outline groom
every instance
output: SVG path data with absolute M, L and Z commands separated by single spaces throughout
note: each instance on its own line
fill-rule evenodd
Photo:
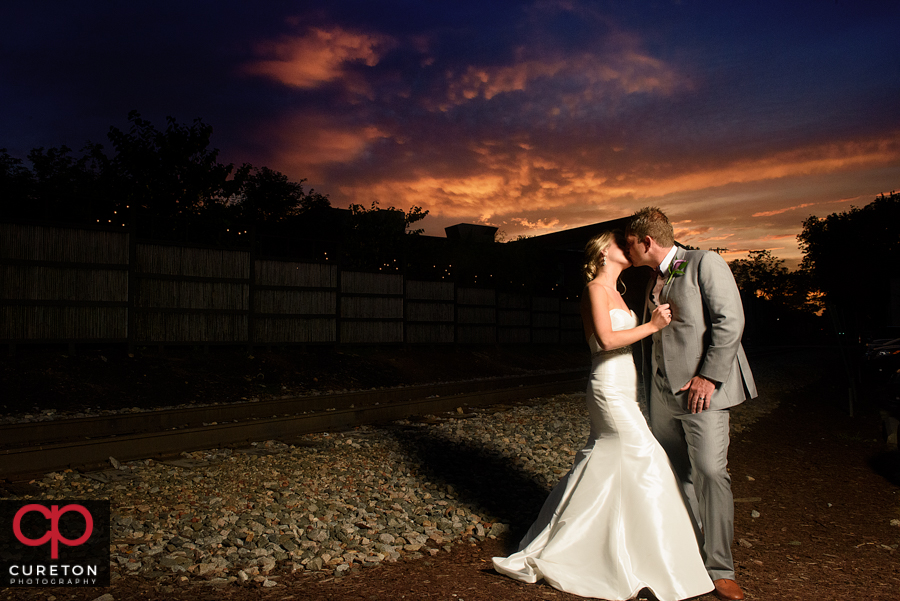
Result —
M 650 266 L 658 275 L 649 282 L 644 311 L 644 322 L 658 303 L 670 303 L 673 320 L 668 327 L 643 340 L 644 358 L 643 378 L 650 400 L 650 424 L 654 434 L 669 457 L 690 509 L 705 565 L 721 600 L 739 600 L 745 598 L 735 579 L 731 550 L 734 511 L 730 477 L 726 469 L 729 440 L 729 408 L 757 395 L 755 384 L 741 344 L 744 318 L 739 292 L 727 263 L 715 252 L 685 249 L 675 246 L 673 227 L 659 208 L 649 207 L 636 212 L 626 230 L 629 255 L 635 266 Z

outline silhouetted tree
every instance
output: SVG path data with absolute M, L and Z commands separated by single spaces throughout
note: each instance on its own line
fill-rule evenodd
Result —
M 330 207 L 330 201 L 327 196 L 317 193 L 313 190 L 306 194 L 303 189 L 304 179 L 299 182 L 291 182 L 286 175 L 266 167 L 254 170 L 244 180 L 238 197 L 234 205 L 240 216 L 241 221 L 246 225 L 259 225 L 281 221 L 296 216 Z
M 91 223 L 100 222 L 102 216 L 108 216 L 102 224 L 123 225 L 121 214 L 113 214 L 115 204 L 110 196 L 108 181 L 104 176 L 108 163 L 101 146 L 89 143 L 78 157 L 74 156 L 70 148 L 63 146 L 46 150 L 39 148 L 33 149 L 27 156 L 32 165 L 34 188 L 33 192 L 35 204 L 34 211 L 41 219 L 59 221 L 86 222 Z
M 405 240 L 407 235 L 419 235 L 423 229 L 409 229 L 412 225 L 425 218 L 429 212 L 417 206 L 412 207 L 408 212 L 392 207 L 380 209 L 377 201 L 373 201 L 369 209 L 359 204 L 349 205 L 350 215 L 344 232 L 342 250 L 342 261 L 345 266 L 354 269 L 374 270 L 395 272 L 404 269 L 406 245 Z
M 424 232 L 424 228 L 418 228 L 410 229 L 412 225 L 424 219 L 428 215 L 429 211 L 425 210 L 418 206 L 413 206 L 404 215 L 405 230 L 407 234 L 414 235 L 419 235 Z
M 32 166 L 31 170 L 26 169 L 21 160 L 13 158 L 3 151 L 0 157 L 0 184 L 4 205 L 3 215 L 8 218 L 95 223 L 101 214 L 107 215 L 109 206 L 109 194 L 104 188 L 103 172 L 105 161 L 101 147 L 88 144 L 79 156 L 75 156 L 70 148 L 63 146 L 56 148 L 35 148 L 28 153 L 28 160 Z
M 900 237 L 897 232 L 897 225 L 900 221 L 900 194 L 892 192 L 889 196 L 881 195 L 868 204 L 822 218 L 811 216 L 804 221 L 803 229 L 798 238 L 804 257 L 801 267 L 809 272 L 813 286 L 823 292 L 829 309 L 838 313 L 843 327 L 848 333 L 870 335 L 889 323 L 890 289 L 891 273 L 900 262 Z
M 301 257 L 307 260 L 336 260 L 341 218 L 332 208 L 328 197 L 311 189 L 307 192 L 303 189 L 304 178 L 298 182 L 290 181 L 286 175 L 266 167 L 254 169 L 246 165 L 241 169 L 249 171 L 242 183 L 240 192 L 228 202 L 238 231 L 252 232 L 257 251 L 264 255 Z
M 21 160 L 0 149 L 0 199 L 4 218 L 83 222 L 134 227 L 138 237 L 245 246 L 254 241 L 258 252 L 275 256 L 299 256 L 314 260 L 334 260 L 342 253 L 346 266 L 363 269 L 403 269 L 407 236 L 423 233 L 415 225 L 429 213 L 416 205 L 407 212 L 394 208 L 351 206 L 349 210 L 333 209 L 327 196 L 302 187 L 306 180 L 290 181 L 286 175 L 269 168 L 219 163 L 219 151 L 209 145 L 213 129 L 199 118 L 186 126 L 167 116 L 165 129 L 159 130 L 136 111 L 129 112 L 127 131 L 112 126 L 107 134 L 112 148 L 108 157 L 102 146 L 89 143 L 78 157 L 67 147 L 35 149 L 28 154 L 31 170 Z
M 0 152 L 0 216 L 11 219 L 21 219 L 30 217 L 33 208 L 34 194 L 34 181 L 30 170 L 23 165 L 22 160 L 9 155 L 6 149 L 2 148 Z
M 740 290 L 751 295 L 771 299 L 783 297 L 787 282 L 788 270 L 783 265 L 785 261 L 773 256 L 769 250 L 754 250 L 749 252 L 750 258 L 734 260 L 729 263 L 736 282 Z
M 112 126 L 108 135 L 116 154 L 109 162 L 109 175 L 120 200 L 117 210 L 135 209 L 138 220 L 137 226 L 139 234 L 152 236 L 188 238 L 190 226 L 195 226 L 204 211 L 216 205 L 221 205 L 238 193 L 247 169 L 235 170 L 233 164 L 218 163 L 218 149 L 209 149 L 212 127 L 197 119 L 189 126 L 178 124 L 173 117 L 168 117 L 166 130 L 160 132 L 149 121 L 142 119 L 137 111 L 131 111 L 128 117 L 131 127 L 126 133 Z
M 784 266 L 784 260 L 779 259 L 766 250 L 749 251 L 750 258 L 734 260 L 729 263 L 742 296 L 747 323 L 745 327 L 745 341 L 766 343 L 805 339 L 818 335 L 822 328 L 821 320 L 815 315 L 822 309 L 818 302 L 818 294 L 811 287 L 809 274 L 802 270 L 791 272 Z

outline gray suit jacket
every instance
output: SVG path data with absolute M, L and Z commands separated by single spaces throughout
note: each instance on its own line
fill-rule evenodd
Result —
M 645 390 L 650 394 L 655 352 L 660 350 L 663 372 L 668 378 L 674 395 L 695 375 L 700 375 L 718 383 L 711 399 L 710 409 L 725 409 L 757 396 L 756 386 L 741 343 L 744 324 L 744 314 L 739 292 L 728 264 L 715 252 L 683 249 L 679 247 L 672 262 L 685 259 L 684 274 L 671 278 L 661 292 L 662 301 L 671 304 L 672 320 L 669 326 L 642 341 L 644 362 L 643 371 Z M 643 319 L 647 322 L 654 306 L 648 299 L 656 280 L 652 277 L 648 287 Z M 654 344 L 661 344 L 661 349 L 652 348 Z

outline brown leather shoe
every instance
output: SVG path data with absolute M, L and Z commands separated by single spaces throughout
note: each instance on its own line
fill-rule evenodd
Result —
M 740 587 L 734 580 L 728 579 L 718 579 L 713 582 L 715 589 L 715 594 L 717 598 L 726 601 L 738 601 L 744 599 L 744 595 Z

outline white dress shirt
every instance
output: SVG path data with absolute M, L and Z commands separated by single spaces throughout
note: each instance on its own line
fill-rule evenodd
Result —
M 657 278 L 656 283 L 651 293 L 650 298 L 651 302 L 657 305 L 659 304 L 656 299 L 658 299 L 666 280 L 666 274 L 668 269 L 674 258 L 677 248 L 676 246 L 673 246 L 661 262 L 656 271 Z

